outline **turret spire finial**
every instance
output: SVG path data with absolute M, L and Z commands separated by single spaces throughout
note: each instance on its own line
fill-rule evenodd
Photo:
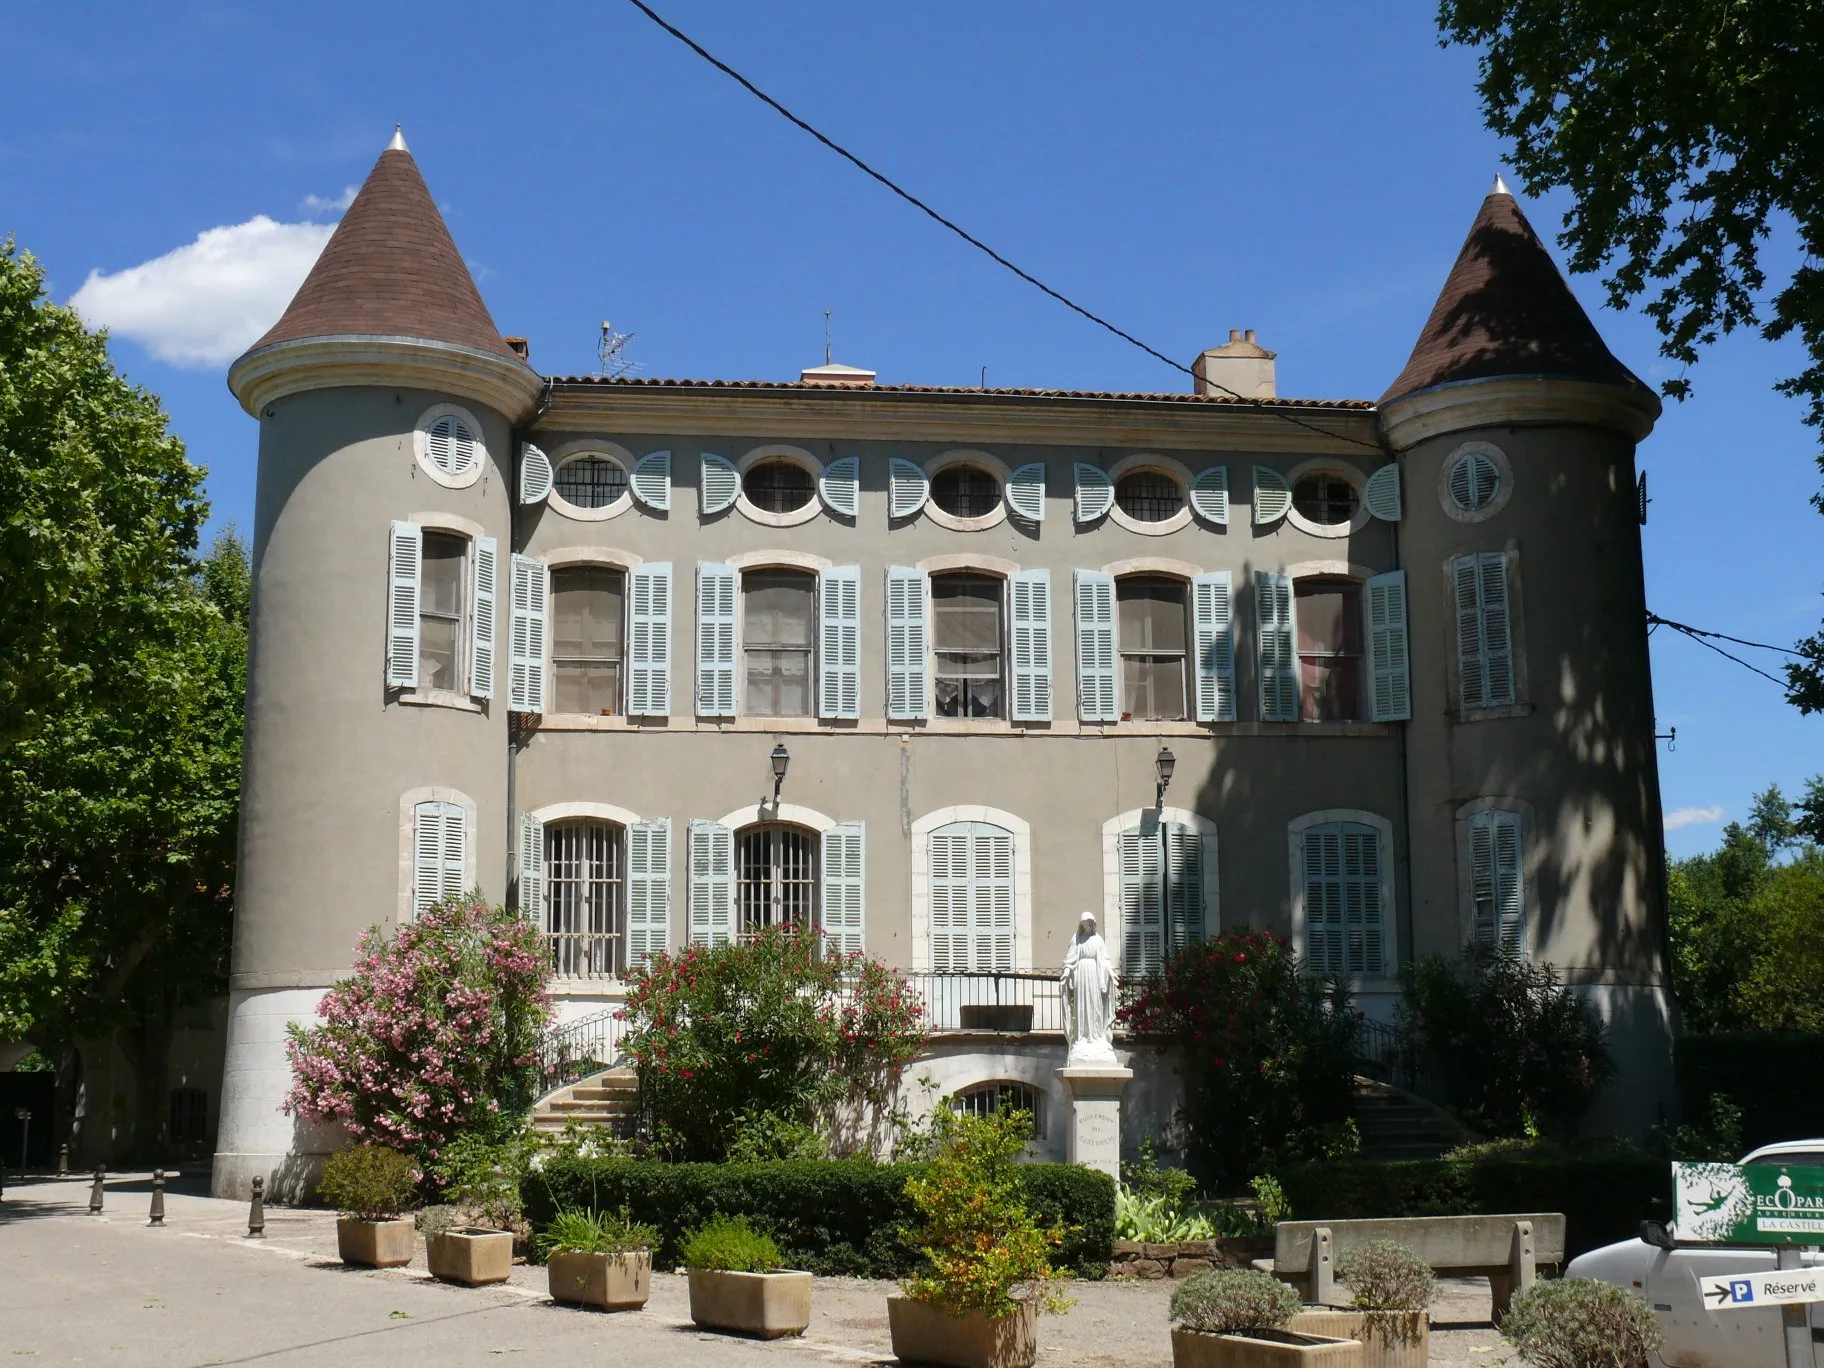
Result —
M 402 125 L 396 123 L 394 135 L 388 144 L 386 150 L 392 151 L 410 152 L 403 137 Z
M 1489 193 L 1501 195 L 1512 195 L 1501 174 L 1497 173 L 1492 187 Z

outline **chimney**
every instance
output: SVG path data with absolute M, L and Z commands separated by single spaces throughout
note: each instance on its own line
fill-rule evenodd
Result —
M 522 360 L 529 363 L 529 340 L 522 336 L 509 336 L 504 339 L 509 348 Z
M 1235 395 L 1248 399 L 1269 399 L 1277 396 L 1275 366 L 1277 353 L 1263 348 L 1257 343 L 1255 329 L 1231 329 L 1228 342 L 1222 346 L 1204 351 L 1193 364 L 1194 392 L 1200 395 L 1223 397 Z
M 826 361 L 822 366 L 802 369 L 799 383 L 812 386 L 863 388 L 871 386 L 876 382 L 876 371 Z

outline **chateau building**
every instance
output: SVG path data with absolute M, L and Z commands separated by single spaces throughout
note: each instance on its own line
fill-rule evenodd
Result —
M 1347 977 L 1370 1018 L 1390 1017 L 1402 962 L 1478 942 L 1551 962 L 1599 1009 L 1621 1066 L 1598 1121 L 1625 1129 L 1650 1122 L 1668 1087 L 1672 1006 L 1664 968 L 1662 854 L 1634 456 L 1660 405 L 1608 351 L 1513 199 L 1500 184 L 1486 199 L 1409 360 L 1379 401 L 1286 399 L 1276 394 L 1274 353 L 1242 334 L 1200 356 L 1192 393 L 1122 394 L 878 384 L 872 372 L 828 364 L 779 383 L 543 377 L 495 326 L 402 140 L 394 139 L 280 322 L 230 369 L 229 385 L 261 427 L 241 869 L 214 1189 L 228 1195 L 296 1170 L 329 1143 L 283 1116 L 285 1025 L 308 1020 L 368 924 L 401 924 L 438 898 L 476 886 L 541 924 L 565 1020 L 611 1011 L 628 969 L 655 951 L 795 922 L 909 972 L 931 1008 L 930 1077 L 983 1106 L 1013 1090 L 1045 1114 L 1063 1056 L 1056 970 L 1084 909 L 1097 914 L 1123 976 L 1146 972 L 1182 943 L 1242 924 L 1287 935 L 1311 967 Z M 1171 1078 L 1138 1062 L 1123 1128 L 1130 1143 L 1170 1121 Z

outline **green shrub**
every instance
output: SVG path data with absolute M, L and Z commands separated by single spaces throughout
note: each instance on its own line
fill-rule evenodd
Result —
M 1742 1148 L 1726 1157 L 1732 1162 L 1748 1150 L 1773 1142 L 1824 1133 L 1824 1090 L 1815 1085 L 1815 1063 L 1824 1053 L 1824 1034 L 1767 1031 L 1684 1035 L 1674 1047 L 1681 1115 L 1686 1121 L 1715 1120 L 1714 1100 L 1721 1095 L 1741 1107 L 1735 1140 Z
M 1163 1198 L 1167 1206 L 1177 1209 L 1186 1206 L 1192 1199 L 1197 1190 L 1196 1180 L 1187 1170 L 1158 1163 L 1152 1139 L 1148 1137 L 1141 1140 L 1137 1159 L 1120 1163 L 1120 1181 L 1123 1187 L 1131 1190 L 1135 1196 L 1143 1198 Z
M 653 1227 L 632 1222 L 624 1209 L 618 1216 L 583 1210 L 563 1210 L 555 1214 L 550 1223 L 535 1239 L 534 1248 L 541 1258 L 546 1258 L 555 1253 L 601 1253 L 618 1254 L 655 1250 L 659 1242 L 658 1232 Z
M 1195 1273 L 1174 1292 L 1170 1305 L 1171 1319 L 1189 1330 L 1219 1334 L 1283 1329 L 1300 1310 L 1299 1294 L 1270 1274 L 1252 1269 L 1220 1269 Z
M 682 1244 L 681 1255 L 685 1267 L 695 1270 L 758 1273 L 771 1273 L 785 1266 L 781 1251 L 771 1236 L 754 1228 L 746 1216 L 721 1216 L 713 1218 L 689 1235 Z
M 1116 1239 L 1149 1243 L 1177 1243 L 1217 1238 L 1218 1231 L 1210 1218 L 1198 1212 L 1181 1210 L 1175 1207 L 1162 1195 L 1147 1196 L 1124 1187 L 1117 1192 L 1115 1231 Z
M 1516 1297 L 1501 1324 L 1502 1333 L 1514 1346 L 1525 1362 L 1539 1368 L 1635 1368 L 1661 1347 L 1663 1338 L 1651 1307 L 1637 1295 L 1619 1287 L 1587 1279 L 1566 1279 L 1541 1282 Z
M 828 1145 L 815 1127 L 788 1117 L 750 1109 L 741 1116 L 735 1136 L 727 1150 L 727 1163 L 749 1163 L 823 1159 L 828 1157 Z
M 1424 1311 L 1430 1306 L 1436 1295 L 1435 1275 L 1429 1265 L 1410 1249 L 1389 1238 L 1366 1242 L 1344 1252 L 1337 1261 L 1335 1274 L 1349 1285 L 1352 1295 L 1352 1305 L 1359 1309 L 1374 1311 Z
M 418 1204 L 417 1173 L 410 1157 L 380 1145 L 365 1145 L 339 1151 L 327 1159 L 316 1191 L 319 1198 L 345 1216 L 363 1220 L 390 1220 Z

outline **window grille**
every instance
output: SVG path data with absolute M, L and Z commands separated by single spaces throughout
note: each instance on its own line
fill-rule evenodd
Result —
M 930 499 L 943 511 L 957 517 L 977 517 L 989 515 L 999 506 L 1002 496 L 999 480 L 990 472 L 975 466 L 958 465 L 945 468 L 932 477 Z
M 544 929 L 554 975 L 561 978 L 608 978 L 621 976 L 625 968 L 625 858 L 624 829 L 613 823 L 587 820 L 547 823 L 545 830 L 545 891 Z
M 810 927 L 818 925 L 818 837 L 807 829 L 786 824 L 766 823 L 743 828 L 736 836 L 736 886 L 739 935 L 750 936 L 769 928 Z
M 1176 515 L 1184 507 L 1185 491 L 1174 478 L 1156 471 L 1142 471 L 1123 476 L 1115 483 L 1115 504 L 1129 517 L 1142 522 L 1163 522 Z
M 169 1097 L 170 1142 L 176 1146 L 200 1145 L 207 1141 L 207 1094 L 203 1089 L 188 1087 L 171 1089 Z
M 952 1099 L 952 1106 L 958 1112 L 981 1117 L 992 1116 L 1003 1112 L 1020 1111 L 1027 1113 L 1033 1121 L 1033 1139 L 1045 1139 L 1045 1093 L 1032 1085 L 1013 1081 L 998 1081 L 973 1086 L 959 1091 Z
M 629 476 L 620 463 L 607 456 L 588 454 L 568 459 L 558 469 L 555 476 L 555 489 L 560 498 L 577 508 L 598 509 L 612 506 L 627 492 Z
M 815 481 L 812 474 L 794 462 L 783 460 L 768 460 L 752 466 L 743 477 L 743 491 L 749 503 L 763 511 L 773 513 L 787 513 L 797 511 L 810 502 L 815 492 Z
M 1342 477 L 1331 474 L 1317 474 L 1300 478 L 1293 488 L 1292 505 L 1301 516 L 1320 526 L 1337 526 L 1349 523 L 1355 517 L 1359 504 L 1359 496 L 1354 485 Z
M 930 593 L 934 621 L 935 695 L 937 714 L 948 717 L 996 718 L 1004 716 L 1002 662 L 1002 581 L 993 577 L 968 574 L 933 575 Z

